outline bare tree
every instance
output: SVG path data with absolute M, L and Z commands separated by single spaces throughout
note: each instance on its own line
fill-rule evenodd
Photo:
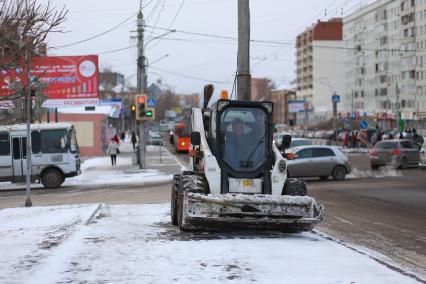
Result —
M 165 118 L 165 114 L 167 110 L 171 110 L 179 105 L 179 102 L 177 97 L 175 93 L 170 90 L 166 90 L 163 94 L 159 96 L 155 106 L 156 116 L 156 120 L 159 121 L 164 119 Z
M 0 69 L 6 71 L 13 68 L 21 68 L 21 70 L 27 69 L 32 56 L 37 55 L 41 53 L 45 54 L 47 36 L 52 33 L 59 33 L 63 32 L 61 26 L 66 20 L 67 11 L 65 7 L 59 10 L 52 6 L 50 1 L 45 4 L 41 4 L 36 0 L 5 0 L 0 3 Z M 10 81 L 10 86 L 15 91 L 12 95 L 5 97 L 1 97 L 0 100 L 20 99 L 23 91 L 27 89 L 28 85 L 24 86 L 19 82 Z

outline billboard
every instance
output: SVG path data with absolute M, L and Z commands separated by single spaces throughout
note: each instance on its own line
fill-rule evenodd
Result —
M 99 101 L 99 85 L 98 76 L 99 72 L 98 65 L 98 56 L 66 56 L 44 57 L 36 57 L 32 58 L 30 72 L 31 80 L 34 80 L 42 84 L 43 95 L 47 97 L 47 99 L 42 106 L 51 108 L 73 106 L 79 106 L 98 105 Z M 28 80 L 25 69 L 19 68 L 2 69 L 0 73 L 0 97 L 9 96 L 15 92 L 16 83 L 21 82 L 21 85 L 25 85 Z
M 106 100 L 100 100 L 99 106 L 110 106 L 111 108 L 111 110 L 109 114 L 109 117 L 114 118 L 120 118 L 121 111 L 123 108 L 123 104 L 122 99 L 110 99 Z
M 288 112 L 291 113 L 295 113 L 304 112 L 305 110 L 304 108 L 305 104 L 305 100 L 289 100 L 288 105 Z

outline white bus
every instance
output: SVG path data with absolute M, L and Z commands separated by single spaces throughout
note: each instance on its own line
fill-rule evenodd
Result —
M 72 177 L 80 174 L 80 158 L 75 129 L 72 124 L 62 123 L 56 123 L 54 124 L 31 124 L 31 130 L 32 152 L 31 158 L 32 166 L 32 181 L 38 181 L 42 183 L 45 188 L 56 188 L 60 187 L 67 177 Z M 0 181 L 19 182 L 25 181 L 27 156 L 26 141 L 26 124 L 18 124 L 20 125 L 0 126 Z

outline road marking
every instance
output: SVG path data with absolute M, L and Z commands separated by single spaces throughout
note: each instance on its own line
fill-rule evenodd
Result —
M 353 223 L 344 219 L 334 216 L 333 215 L 334 218 L 343 223 L 353 225 Z

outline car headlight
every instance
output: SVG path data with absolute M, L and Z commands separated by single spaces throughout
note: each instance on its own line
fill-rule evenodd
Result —
M 287 164 L 285 160 L 280 160 L 278 164 L 278 170 L 282 173 L 284 173 L 285 172 L 287 168 Z

